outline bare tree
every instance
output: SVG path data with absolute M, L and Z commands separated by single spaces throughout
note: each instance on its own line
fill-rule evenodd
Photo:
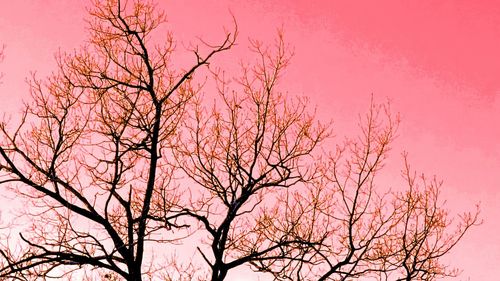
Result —
M 365 118 L 360 118 L 361 136 L 351 139 L 347 138 L 343 143 L 337 146 L 335 151 L 329 154 L 319 163 L 321 175 L 310 182 L 305 189 L 290 189 L 282 196 L 283 200 L 282 204 L 264 214 L 264 218 L 277 214 L 277 219 L 268 223 L 267 229 L 299 229 L 294 233 L 310 244 L 290 247 L 287 253 L 294 254 L 289 262 L 279 264 L 272 261 L 262 261 L 255 264 L 258 270 L 272 273 L 278 280 L 342 280 L 364 276 L 371 272 L 380 270 L 380 262 L 387 253 L 374 254 L 374 243 L 383 238 L 397 221 L 394 210 L 384 206 L 385 195 L 377 191 L 376 176 L 382 167 L 399 121 L 397 117 L 392 116 L 388 107 L 373 104 Z M 280 206 L 286 206 L 284 211 L 280 210 Z
M 449 253 L 460 240 L 469 228 L 480 223 L 479 216 L 479 205 L 475 211 L 465 213 L 456 218 L 452 218 L 444 206 L 444 202 L 439 199 L 440 189 L 443 183 L 434 178 L 429 179 L 423 174 L 418 177 L 415 172 L 412 173 L 405 153 L 403 175 L 409 187 L 406 191 L 396 194 L 395 203 L 401 221 L 393 230 L 389 237 L 392 241 L 386 243 L 386 247 L 391 246 L 395 254 L 388 260 L 389 268 L 393 267 L 396 272 L 391 275 L 396 280 L 433 280 L 438 277 L 455 276 L 459 273 L 457 269 L 450 269 L 441 261 L 441 257 Z
M 158 12 L 154 5 L 145 1 L 129 3 L 118 0 L 95 1 L 90 11 L 88 43 L 79 53 L 58 56 L 59 70 L 45 81 L 33 78 L 30 86 L 32 102 L 26 105 L 17 127 L 11 128 L 11 123 L 5 121 L 0 124 L 0 185 L 11 187 L 29 203 L 21 217 L 32 218 L 29 230 L 20 234 L 20 248 L 12 247 L 13 242 L 4 240 L 0 277 L 24 280 L 69 277 L 72 272 L 81 268 L 99 268 L 109 272 L 103 276 L 120 276 L 127 280 L 142 280 L 143 276 L 151 276 L 160 265 L 144 255 L 149 243 L 169 242 L 177 237 L 165 232 L 180 227 L 170 211 L 176 208 L 180 196 L 171 181 L 173 172 L 168 151 L 187 103 L 198 90 L 191 81 L 192 76 L 216 54 L 229 49 L 234 43 L 236 33 L 227 33 L 218 46 L 205 46 L 205 51 L 194 50 L 195 63 L 185 69 L 175 70 L 172 63 L 175 44 L 171 33 L 161 34 L 162 43 L 152 35 L 165 20 L 164 14 Z
M 173 63 L 175 43 L 172 33 L 161 34 L 162 42 L 154 36 L 166 17 L 146 0 L 132 3 L 109 0 L 95 2 L 90 12 L 88 43 L 81 51 L 58 56 L 58 71 L 44 81 L 33 77 L 30 86 L 32 101 L 25 106 L 17 126 L 6 120 L 0 123 L 0 183 L 24 198 L 27 205 L 19 215 L 19 221 L 30 223 L 15 237 L 16 227 L 1 240 L 0 278 L 22 280 L 59 278 L 93 280 L 139 280 L 156 278 L 167 280 L 203 280 L 204 274 L 213 281 L 226 279 L 230 270 L 245 265 L 281 280 L 349 280 L 366 277 L 382 280 L 430 280 L 455 274 L 441 260 L 478 221 L 478 210 L 452 219 L 438 198 L 441 183 L 421 177 L 419 182 L 406 161 L 403 171 L 405 187 L 394 191 L 384 188 L 377 180 L 396 134 L 399 118 L 391 113 L 390 106 L 371 104 L 368 113 L 359 120 L 360 134 L 329 150 L 330 125 L 318 122 L 306 99 L 289 97 L 280 90 L 280 79 L 292 56 L 280 32 L 274 47 L 267 47 L 257 41 L 249 41 L 257 60 L 252 64 L 242 64 L 241 76 L 230 75 L 208 64 L 214 56 L 231 48 L 235 43 L 237 30 L 226 32 L 218 45 L 205 44 L 192 49 L 195 61 L 183 68 Z M 154 258 L 155 248 L 190 241 L 204 264 Z M 199 94 L 204 84 L 196 84 L 193 79 L 204 67 L 214 80 L 215 100 Z
M 471 226 L 478 224 L 478 210 L 458 216 L 455 231 L 452 226 L 452 220 L 438 199 L 440 185 L 436 181 L 428 182 L 422 177 L 423 185 L 418 187 L 405 159 L 404 179 L 408 185 L 400 191 L 391 191 L 377 183 L 377 176 L 382 169 L 400 119 L 392 115 L 388 105 L 372 104 L 368 113 L 359 123 L 361 133 L 359 137 L 347 140 L 322 163 L 321 175 L 308 183 L 308 189 L 287 189 L 278 205 L 260 215 L 263 227 L 259 231 L 270 240 L 277 239 L 287 235 L 294 235 L 298 240 L 307 242 L 288 246 L 283 252 L 289 258 L 282 258 L 285 262 L 262 259 L 252 263 L 257 270 L 271 273 L 278 280 L 349 280 L 366 277 L 382 280 L 434 280 L 438 277 L 455 275 L 456 271 L 449 271 L 441 260 L 459 241 Z
M 211 108 L 197 103 L 191 120 L 182 127 L 188 129 L 181 138 L 186 141 L 176 151 L 180 166 L 187 176 L 201 189 L 201 193 L 187 203 L 192 207 L 183 211 L 199 222 L 208 235 L 207 247 L 198 247 L 199 252 L 211 269 L 211 280 L 224 280 L 229 270 L 242 265 L 265 259 L 279 260 L 287 257 L 280 252 L 286 245 L 304 242 L 291 237 L 266 242 L 257 230 L 263 226 L 256 217 L 260 209 L 275 203 L 273 199 L 276 191 L 304 183 L 314 176 L 311 153 L 329 134 L 328 127 L 315 122 L 314 115 L 307 112 L 307 101 L 303 99 L 288 99 L 279 90 L 278 85 L 280 76 L 287 65 L 291 54 L 287 50 L 280 32 L 274 49 L 267 48 L 257 41 L 251 41 L 251 49 L 257 56 L 257 63 L 253 65 L 243 65 L 242 77 L 235 78 L 236 85 L 229 83 L 223 72 L 214 72 L 219 98 Z

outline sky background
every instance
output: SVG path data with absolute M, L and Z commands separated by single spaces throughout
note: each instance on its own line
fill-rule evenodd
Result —
M 391 100 L 393 110 L 401 114 L 402 123 L 388 163 L 386 178 L 388 187 L 396 184 L 402 162 L 400 153 L 407 150 L 413 168 L 428 175 L 436 175 L 444 181 L 443 196 L 451 213 L 472 210 L 475 203 L 481 202 L 481 215 L 485 223 L 469 232 L 448 258 L 450 264 L 464 270 L 457 280 L 497 280 L 500 275 L 500 180 L 500 54 L 500 1 L 445 0 L 441 1 L 309 1 L 303 0 L 283 1 L 206 1 L 161 1 L 160 7 L 166 10 L 169 21 L 168 28 L 172 30 L 178 42 L 196 42 L 195 35 L 213 42 L 220 40 L 224 26 L 230 28 L 232 24 L 231 13 L 235 15 L 240 33 L 239 45 L 230 53 L 220 58 L 223 62 L 232 63 L 247 59 L 246 42 L 249 37 L 272 43 L 278 27 L 283 27 L 286 41 L 293 47 L 295 55 L 281 83 L 282 88 L 291 94 L 308 96 L 317 109 L 320 120 L 334 119 L 334 133 L 340 137 L 351 134 L 358 115 L 366 111 L 372 93 L 376 101 Z M 14 1 L 0 0 L 0 44 L 5 45 L 5 58 L 0 68 L 4 75 L 0 89 L 0 111 L 15 114 L 29 94 L 25 81 L 31 71 L 36 71 L 41 78 L 55 70 L 54 54 L 59 50 L 70 51 L 79 47 L 86 38 L 86 1 L 24 0 Z

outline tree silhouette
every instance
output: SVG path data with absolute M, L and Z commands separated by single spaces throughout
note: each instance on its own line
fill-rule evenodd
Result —
M 9 185 L 19 194 L 29 199 L 30 206 L 24 209 L 24 216 L 33 219 L 30 231 L 21 233 L 22 249 L 13 249 L 7 241 L 1 253 L 5 262 L 0 270 L 0 276 L 21 279 L 35 279 L 56 276 L 62 277 L 83 266 L 103 269 L 113 272 L 127 280 L 141 280 L 143 275 L 153 272 L 157 264 L 145 258 L 145 250 L 148 242 L 166 242 L 172 240 L 163 232 L 178 227 L 175 214 L 171 216 L 170 210 L 177 207 L 178 196 L 171 181 L 172 171 L 167 155 L 170 141 L 185 110 L 186 104 L 198 90 L 190 82 L 190 78 L 216 54 L 229 49 L 234 43 L 236 33 L 227 33 L 219 46 L 207 46 L 205 55 L 197 49 L 193 50 L 195 62 L 186 69 L 175 70 L 172 65 L 175 42 L 171 33 L 162 36 L 166 40 L 154 45 L 153 31 L 166 20 L 164 14 L 157 12 L 153 4 L 142 1 L 127 4 L 119 1 L 96 1 L 90 11 L 89 42 L 79 53 L 58 56 L 59 71 L 45 81 L 33 79 L 30 85 L 32 102 L 25 107 L 19 126 L 11 130 L 9 122 L 1 123 L 0 163 L 1 185 Z M 162 208 L 151 209 L 152 202 L 162 202 Z M 162 217 L 162 223 L 155 223 L 154 217 Z
M 396 272 L 397 280 L 433 280 L 437 277 L 457 276 L 458 270 L 449 268 L 440 261 L 441 257 L 449 253 L 452 248 L 458 243 L 468 229 L 479 222 L 479 205 L 475 212 L 467 212 L 454 219 L 450 217 L 439 198 L 440 188 L 443 183 L 434 178 L 429 179 L 422 174 L 418 178 L 415 172 L 412 173 L 405 153 L 404 157 L 405 163 L 402 175 L 408 184 L 408 189 L 402 193 L 397 194 L 395 203 L 401 222 L 393 229 L 395 233 L 390 234 L 392 240 L 390 244 L 393 248 L 390 250 L 395 254 L 388 263 Z
M 262 226 L 258 219 L 259 209 L 270 204 L 276 204 L 273 193 L 304 183 L 315 176 L 312 153 L 329 134 L 329 127 L 315 122 L 314 115 L 307 112 L 307 101 L 303 99 L 287 99 L 277 88 L 281 73 L 289 62 L 289 55 L 280 32 L 274 51 L 264 47 L 259 41 L 252 41 L 251 50 L 257 55 L 258 63 L 244 66 L 241 77 L 233 79 L 236 85 L 230 85 L 227 78 L 220 72 L 214 72 L 221 106 L 215 105 L 211 108 L 204 107 L 202 102 L 195 103 L 192 116 L 182 127 L 186 133 L 180 137 L 188 141 L 176 149 L 179 166 L 189 178 L 201 188 L 201 194 L 185 205 L 191 209 L 185 209 L 188 215 L 201 223 L 202 227 L 209 235 L 209 249 L 197 248 L 209 266 L 212 273 L 211 280 L 223 280 L 229 270 L 247 263 L 252 263 L 262 260 L 280 260 L 289 258 L 281 252 L 283 248 L 291 245 L 302 247 L 306 240 L 283 236 L 275 240 L 265 241 L 259 230 Z
M 364 277 L 376 280 L 434 280 L 439 277 L 454 276 L 459 272 L 455 269 L 449 270 L 440 259 L 449 252 L 472 226 L 479 224 L 479 209 L 465 213 L 457 218 L 451 218 L 438 196 L 441 184 L 434 179 L 428 182 L 422 174 L 422 182 L 419 186 L 411 172 L 405 153 L 403 175 L 406 185 L 395 191 L 383 189 L 377 181 L 378 175 L 382 170 L 399 123 L 399 117 L 392 115 L 388 104 L 378 105 L 372 103 L 367 115 L 360 119 L 359 126 L 361 134 L 355 138 L 348 138 L 320 164 L 320 176 L 309 182 L 306 189 L 287 189 L 281 197 L 286 199 L 260 215 L 262 227 L 259 231 L 270 241 L 284 236 L 307 242 L 300 245 L 288 245 L 282 253 L 289 256 L 280 262 L 275 259 L 261 259 L 252 263 L 257 270 L 270 273 L 278 280 L 351 280 Z
M 229 74 L 209 64 L 217 54 L 228 50 L 235 45 L 237 30 L 226 32 L 218 45 L 202 43 L 191 50 L 195 60 L 187 67 L 177 67 L 174 36 L 170 33 L 154 36 L 166 18 L 152 3 L 144 1 L 128 2 L 110 0 L 94 2 L 90 12 L 88 44 L 76 53 L 58 55 L 58 71 L 44 81 L 33 77 L 30 83 L 31 98 L 14 126 L 7 119 L 0 124 L 0 185 L 11 189 L 27 202 L 16 222 L 25 226 L 20 230 L 13 224 L 4 230 L 1 248 L 0 278 L 19 280 L 57 279 L 108 280 L 225 280 L 230 271 L 245 265 L 276 280 L 350 280 L 361 278 L 380 280 L 434 280 L 439 277 L 456 275 L 441 260 L 478 221 L 478 210 L 454 218 L 448 214 L 439 196 L 440 182 L 416 177 L 404 155 L 403 186 L 393 190 L 386 189 L 378 180 L 397 130 L 399 119 L 386 104 L 371 104 L 367 114 L 359 119 L 360 135 L 333 146 L 332 124 L 319 122 L 305 99 L 289 97 L 281 88 L 281 78 L 292 57 L 280 31 L 274 46 L 269 47 L 258 41 L 250 40 L 250 48 L 257 59 L 251 64 L 242 63 L 241 73 Z M 156 259 L 154 255 L 176 243 L 196 249 L 200 264 L 188 257 Z M 214 95 L 203 96 L 200 91 L 214 85 Z M 198 83 L 197 74 L 202 71 L 209 76 Z M 20 232 L 19 238 L 11 235 Z

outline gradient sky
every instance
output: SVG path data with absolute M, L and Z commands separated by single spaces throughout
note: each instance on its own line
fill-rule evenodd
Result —
M 167 11 L 170 26 L 178 41 L 188 42 L 197 36 L 213 41 L 219 39 L 223 26 L 231 27 L 230 10 L 238 21 L 241 45 L 220 59 L 230 62 L 245 59 L 246 38 L 250 37 L 272 42 L 277 27 L 283 26 L 286 40 L 294 49 L 295 55 L 281 85 L 291 94 L 306 95 L 318 109 L 320 118 L 335 120 L 335 134 L 341 137 L 352 132 L 351 126 L 357 121 L 357 115 L 367 109 L 371 93 L 377 101 L 391 100 L 393 110 L 401 113 L 402 122 L 388 167 L 387 179 L 397 178 L 401 163 L 399 155 L 403 150 L 408 151 L 413 168 L 444 180 L 443 195 L 452 213 L 472 209 L 475 202 L 481 202 L 483 225 L 470 231 L 448 258 L 453 265 L 464 270 L 458 280 L 498 280 L 500 273 L 500 180 L 500 97 L 500 1 L 445 0 L 441 1 L 310 1 L 303 0 L 287 1 L 228 1 L 180 1 L 162 1 L 160 6 Z M 0 90 L 0 108 L 2 112 L 16 113 L 28 91 L 24 81 L 31 71 L 36 71 L 41 78 L 55 69 L 54 55 L 59 49 L 69 51 L 79 46 L 85 39 L 85 1 L 28 0 L 0 0 L 0 43 L 5 45 L 5 59 L 0 68 L 4 75 Z

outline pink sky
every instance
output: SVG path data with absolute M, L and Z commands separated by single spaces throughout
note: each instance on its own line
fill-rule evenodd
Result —
M 500 206 L 500 184 L 496 177 L 500 175 L 500 57 L 500 1 L 381 1 L 308 1 L 304 0 L 288 1 L 214 1 L 179 1 L 163 1 L 160 6 L 166 9 L 170 26 L 179 41 L 193 40 L 194 36 L 202 36 L 209 40 L 218 40 L 223 25 L 231 27 L 230 9 L 238 21 L 241 45 L 229 55 L 224 55 L 223 60 L 244 59 L 246 38 L 251 37 L 271 42 L 277 27 L 284 26 L 287 41 L 294 47 L 295 56 L 282 84 L 290 93 L 309 96 L 313 105 L 317 105 L 320 118 L 334 118 L 336 135 L 342 136 L 344 131 L 351 133 L 350 126 L 356 122 L 357 114 L 366 110 L 371 93 L 379 102 L 390 98 L 394 110 L 400 112 L 403 120 L 388 169 L 391 175 L 398 175 L 401 162 L 398 154 L 404 150 L 408 151 L 414 168 L 430 175 L 435 174 L 445 182 L 443 193 L 453 213 L 473 208 L 474 203 L 481 202 L 483 225 L 472 230 L 456 248 L 449 258 L 453 265 L 463 269 L 460 280 L 497 280 L 500 275 Z M 12 1 L 0 0 L 0 45 L 4 43 L 6 57 L 0 68 L 4 75 L 0 90 L 2 112 L 15 113 L 23 98 L 27 98 L 27 88 L 24 82 L 30 71 L 37 71 L 42 77 L 56 68 L 53 58 L 55 51 L 76 49 L 86 37 L 84 18 L 86 13 L 84 1 L 28 0 Z

